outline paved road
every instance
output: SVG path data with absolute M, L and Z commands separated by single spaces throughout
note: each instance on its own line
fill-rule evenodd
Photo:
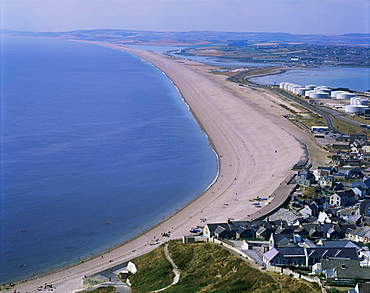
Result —
M 258 87 L 266 89 L 282 95 L 287 98 L 318 114 L 324 118 L 326 124 L 331 131 L 335 131 L 341 134 L 341 132 L 336 129 L 331 116 L 335 117 L 337 119 L 354 126 L 360 127 L 362 123 L 353 120 L 346 117 L 349 114 L 342 113 L 335 110 L 323 107 L 311 105 L 295 97 L 284 92 L 278 88 L 275 88 L 267 86 L 253 84 L 252 87 Z

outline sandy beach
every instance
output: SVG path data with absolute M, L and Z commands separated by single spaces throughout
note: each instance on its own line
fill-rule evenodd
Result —
M 219 159 L 219 176 L 210 188 L 194 201 L 157 226 L 134 239 L 100 257 L 95 258 L 58 272 L 18 284 L 12 289 L 18 292 L 38 292 L 37 287 L 46 284 L 51 284 L 56 288 L 54 292 L 73 292 L 82 288 L 82 278 L 144 254 L 158 245 L 150 245 L 156 238 L 161 243 L 169 239 L 161 237 L 161 233 L 171 231 L 169 240 L 189 234 L 189 229 L 208 223 L 224 221 L 228 218 L 243 219 L 257 211 L 249 200 L 258 196 L 268 198 L 288 175 L 304 153 L 300 140 L 306 139 L 304 133 L 281 117 L 287 110 L 277 107 L 277 98 L 270 93 L 266 93 L 246 87 L 240 87 L 227 81 L 225 76 L 210 73 L 210 67 L 191 61 L 173 58 L 161 54 L 104 44 L 107 47 L 129 52 L 149 62 L 166 74 L 176 86 L 199 124 L 206 133 Z M 207 219 L 204 224 L 200 219 Z

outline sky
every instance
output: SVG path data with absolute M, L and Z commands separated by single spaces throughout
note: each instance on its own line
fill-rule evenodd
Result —
M 0 0 L 0 10 L 1 16 L 0 25 L 2 29 L 44 32 L 65 31 L 87 29 L 110 29 L 160 31 L 217 31 L 240 32 L 280 32 L 298 34 L 325 34 L 366 33 L 370 32 L 370 0 Z

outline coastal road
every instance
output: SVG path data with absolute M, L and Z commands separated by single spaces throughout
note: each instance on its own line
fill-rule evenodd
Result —
M 263 88 L 281 95 L 291 100 L 312 111 L 320 115 L 324 118 L 326 124 L 330 130 L 342 134 L 335 126 L 332 117 L 354 126 L 360 127 L 362 123 L 358 122 L 346 117 L 348 114 L 336 111 L 336 110 L 318 106 L 311 105 L 293 96 L 286 93 L 278 88 L 275 88 L 271 86 L 268 86 L 253 84 L 252 87 L 256 87 Z
M 262 86 L 258 85 L 257 86 L 271 91 L 283 96 L 287 98 L 316 113 L 323 117 L 326 125 L 331 131 L 339 132 L 336 128 L 331 117 L 326 110 L 327 109 L 316 107 L 290 95 L 278 89 L 266 86 Z

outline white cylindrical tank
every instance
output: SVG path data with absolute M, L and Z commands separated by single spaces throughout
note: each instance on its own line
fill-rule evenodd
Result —
M 315 92 L 314 90 L 310 90 L 305 92 L 305 96 L 311 97 L 311 94 Z
M 341 91 L 343 92 L 338 93 L 336 97 L 338 98 L 336 99 L 351 99 L 356 97 L 356 95 L 352 93 Z
M 318 92 L 314 91 L 314 92 L 310 94 L 310 97 L 314 99 L 318 99 L 329 98 L 329 94 L 327 93 L 322 92 Z
M 359 102 L 359 105 L 364 106 L 368 106 L 369 102 L 369 101 L 365 99 L 361 99 L 361 97 L 358 102 Z
M 295 85 L 293 86 L 292 87 L 292 91 L 294 94 L 298 94 L 298 88 L 302 87 L 299 85 Z
M 305 87 L 307 88 L 305 89 L 312 90 L 317 86 L 315 85 L 306 85 Z
M 300 88 L 296 88 L 296 94 L 303 96 L 305 96 L 305 92 L 308 90 L 304 87 L 298 87 Z
M 361 98 L 356 97 L 355 99 L 354 97 L 354 104 L 357 106 L 361 105 Z
M 293 88 L 297 85 L 296 84 L 292 84 L 291 82 L 288 86 L 288 91 L 293 92 Z
M 324 88 L 320 89 L 320 91 L 328 94 L 329 96 L 331 93 L 331 89 L 329 88 Z
M 348 113 L 354 113 L 360 111 L 361 111 L 362 108 L 367 108 L 363 106 L 350 105 L 346 105 L 344 108 L 345 112 Z
M 306 88 L 304 95 L 306 98 L 308 96 L 309 97 L 311 92 L 315 92 L 312 90 L 307 90 Z
M 337 98 L 337 95 L 341 93 L 343 93 L 343 91 L 332 91 L 331 94 L 332 99 L 333 98 Z
M 279 84 L 279 88 L 284 89 L 284 87 L 286 83 L 287 82 L 282 82 Z

